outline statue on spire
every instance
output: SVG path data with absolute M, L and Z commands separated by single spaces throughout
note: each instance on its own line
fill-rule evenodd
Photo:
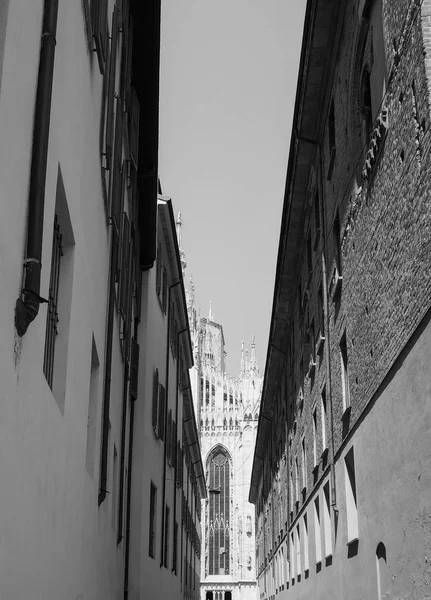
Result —
M 179 250 L 181 266 L 182 268 L 182 274 L 184 280 L 185 278 L 185 271 L 187 264 L 184 251 L 182 245 L 182 225 L 181 212 L 178 212 L 176 223 L 176 230 Z

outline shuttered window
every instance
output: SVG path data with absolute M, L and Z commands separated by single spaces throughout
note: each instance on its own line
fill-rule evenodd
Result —
M 172 456 L 172 449 L 171 445 L 172 441 L 172 410 L 169 410 L 168 416 L 167 431 L 166 439 L 168 463 L 171 464 Z
M 130 372 L 130 395 L 132 399 L 136 400 L 138 392 L 138 385 L 139 363 L 139 359 L 140 347 L 138 342 L 132 337 L 131 351 Z
M 154 373 L 153 386 L 153 392 L 152 415 L 152 426 L 157 434 L 158 416 L 158 396 L 159 380 L 159 376 L 158 369 L 155 369 Z
M 108 7 L 108 0 L 91 0 L 91 21 L 93 37 L 97 54 L 100 73 L 104 75 L 105 69 L 105 64 L 107 59 L 108 39 L 107 13 Z
M 158 436 L 161 440 L 165 440 L 165 433 L 164 429 L 166 410 L 166 398 L 165 389 L 163 385 L 159 384 L 158 401 Z
M 127 314 L 129 287 L 129 276 L 130 254 L 130 229 L 129 220 L 127 214 L 123 212 L 123 221 L 121 245 L 121 264 L 120 287 L 119 295 L 120 297 L 119 307 L 124 320 L 125 318 L 126 320 Z
M 125 179 L 123 176 L 122 146 L 123 132 L 123 124 L 122 103 L 118 97 L 116 105 L 116 117 L 114 153 L 112 167 L 110 198 L 112 222 L 118 233 L 120 231 L 121 221 L 121 215 L 123 210 Z
M 106 164 L 106 169 L 110 170 L 111 166 L 113 145 L 114 127 L 114 109 L 115 89 L 117 54 L 118 30 L 118 10 L 115 5 L 112 17 L 112 29 L 111 44 L 108 79 L 106 103 L 107 107 L 106 112 L 106 137 L 105 142 Z M 117 103 L 117 112 L 118 110 L 118 101 Z

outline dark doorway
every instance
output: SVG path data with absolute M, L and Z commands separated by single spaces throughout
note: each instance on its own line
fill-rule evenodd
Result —
M 211 591 L 207 591 L 206 594 L 206 600 L 213 600 L 213 592 Z
M 225 600 L 232 600 L 232 592 L 230 591 L 226 591 L 225 594 Z

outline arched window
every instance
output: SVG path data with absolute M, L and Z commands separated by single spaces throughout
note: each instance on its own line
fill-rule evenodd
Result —
M 377 581 L 378 591 L 378 600 L 383 600 L 381 599 L 385 597 L 387 589 L 387 572 L 386 553 L 386 549 L 384 544 L 380 542 L 377 547 L 376 552 Z
M 212 452 L 208 460 L 208 476 L 209 488 L 208 517 L 207 521 L 208 525 L 208 575 L 222 575 L 229 574 L 230 560 L 230 461 L 229 456 L 226 450 L 218 445 Z

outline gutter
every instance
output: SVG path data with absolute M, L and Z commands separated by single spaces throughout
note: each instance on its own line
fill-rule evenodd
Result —
M 48 301 L 40 297 L 41 262 L 42 252 L 45 191 L 50 125 L 51 107 L 58 12 L 58 0 L 45 0 L 44 6 L 38 79 L 36 95 L 30 177 L 26 246 L 24 262 L 23 286 L 15 307 L 15 325 L 19 337 L 23 336 L 26 332 L 30 323 L 35 319 L 39 311 L 39 304 Z

